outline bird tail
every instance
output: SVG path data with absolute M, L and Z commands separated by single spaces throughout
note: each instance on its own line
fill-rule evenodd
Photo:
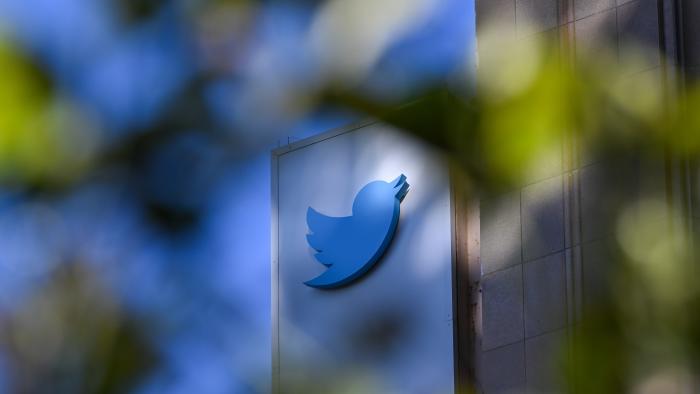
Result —
M 314 250 L 319 252 L 314 255 L 317 260 L 326 266 L 330 266 L 332 262 L 328 260 L 328 256 L 322 252 L 327 242 L 327 238 L 329 235 L 328 222 L 329 218 L 321 214 L 312 208 L 310 206 L 307 211 L 307 223 L 310 233 L 306 235 L 307 242 Z

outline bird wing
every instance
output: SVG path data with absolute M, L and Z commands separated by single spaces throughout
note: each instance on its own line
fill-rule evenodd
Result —
M 342 252 L 344 241 L 351 217 L 331 217 L 324 215 L 310 207 L 307 211 L 307 224 L 310 232 L 307 236 L 307 240 L 309 245 L 319 253 L 314 254 L 318 261 L 327 266 L 331 265 L 337 260 L 338 254 Z

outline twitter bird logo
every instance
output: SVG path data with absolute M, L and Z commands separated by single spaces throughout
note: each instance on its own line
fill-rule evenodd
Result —
M 304 283 L 310 287 L 327 289 L 342 286 L 351 282 L 365 274 L 379 259 L 387 249 L 394 235 L 400 215 L 400 204 L 410 188 L 403 174 L 391 182 L 377 181 L 372 182 L 363 187 L 356 196 L 352 208 L 352 216 L 342 217 L 331 217 L 324 215 L 309 207 L 307 211 L 307 222 L 310 232 L 307 236 L 308 244 L 317 252 L 314 256 L 329 269 L 315 278 Z

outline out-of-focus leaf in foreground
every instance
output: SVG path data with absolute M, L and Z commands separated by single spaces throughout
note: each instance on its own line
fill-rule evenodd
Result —
M 562 55 L 571 51 L 557 39 L 549 40 L 546 35 L 511 39 L 497 26 L 481 31 L 477 82 L 471 87 L 455 86 L 448 83 L 417 95 L 414 102 L 398 108 L 357 91 L 335 88 L 329 89 L 329 97 L 403 129 L 440 148 L 459 170 L 473 199 L 509 191 L 567 171 L 567 184 L 580 189 L 582 173 L 597 169 L 599 180 L 589 183 L 584 197 L 592 199 L 597 218 L 582 218 L 573 224 L 604 222 L 596 239 L 586 239 L 585 253 L 599 253 L 583 262 L 600 267 L 586 267 L 586 283 L 595 283 L 596 289 L 579 301 L 584 312 L 575 312 L 576 323 L 568 330 L 569 342 L 562 344 L 562 354 L 571 349 L 560 375 L 568 381 L 565 387 L 574 392 L 665 392 L 691 386 L 697 375 L 697 360 L 700 353 L 698 314 L 700 294 L 693 272 L 697 271 L 695 248 L 698 240 L 689 229 L 693 220 L 688 208 L 677 202 L 672 179 L 674 168 L 690 165 L 700 154 L 700 86 L 689 80 L 681 87 L 664 73 L 669 70 L 643 70 L 644 47 L 635 48 L 618 57 L 604 48 L 580 48 L 574 61 Z
M 156 362 L 155 352 L 144 336 L 142 328 L 139 323 L 125 315 L 115 297 L 88 268 L 79 264 L 68 264 L 60 267 L 48 278 L 48 282 L 20 305 L 13 312 L 0 317 L 0 346 L 10 361 L 10 384 L 14 392 L 49 393 L 64 392 L 120 393 L 131 388 L 147 375 Z
M 34 184 L 60 185 L 78 176 L 92 159 L 98 146 L 98 133 L 95 124 L 72 102 L 54 89 L 47 76 L 14 46 L 0 37 L 0 67 L 3 71 L 3 82 L 0 86 L 0 165 L 0 182 L 7 184 L 25 183 Z

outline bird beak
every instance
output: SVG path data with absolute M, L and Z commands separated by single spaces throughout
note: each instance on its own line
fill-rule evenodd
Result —
M 407 193 L 408 193 L 410 185 L 406 182 L 406 176 L 402 174 L 390 183 L 393 187 L 396 194 L 395 195 L 397 199 L 401 202 L 404 198 Z

